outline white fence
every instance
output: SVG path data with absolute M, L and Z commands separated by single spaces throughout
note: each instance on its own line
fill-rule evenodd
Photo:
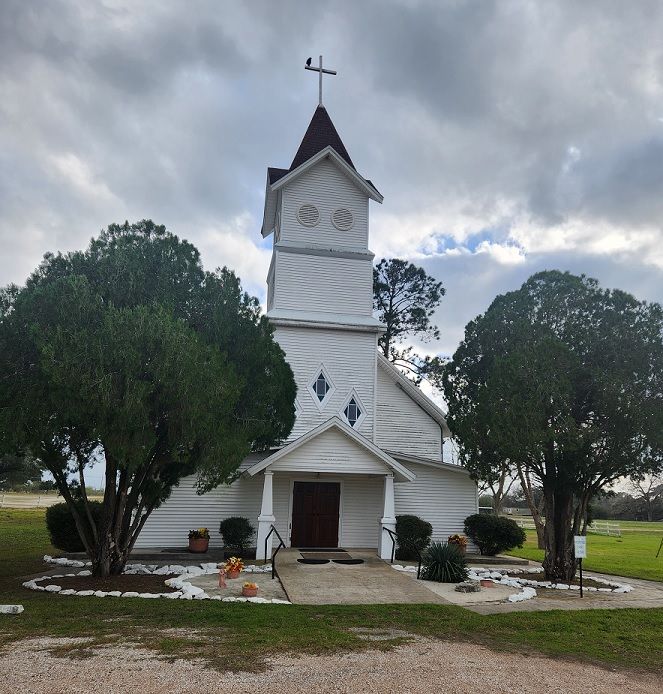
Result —
M 620 525 L 619 523 L 612 521 L 594 521 L 587 529 L 587 533 L 618 537 L 622 536 Z M 535 530 L 535 525 L 534 520 L 530 517 L 511 517 L 521 528 L 529 530 Z
M 588 526 L 587 532 L 590 533 L 609 536 L 620 537 L 622 536 L 620 525 L 619 523 L 612 521 L 595 521 Z
M 515 521 L 518 526 L 524 529 L 535 530 L 535 525 L 534 520 L 530 517 L 509 517 Z
M 7 493 L 0 492 L 0 508 L 44 508 L 63 501 L 63 499 L 56 494 L 42 495 Z

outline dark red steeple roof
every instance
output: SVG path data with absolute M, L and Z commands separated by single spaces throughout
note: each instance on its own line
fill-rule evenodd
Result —
M 293 170 L 330 145 L 354 170 L 354 165 L 326 109 L 322 106 L 318 106 L 315 111 L 297 152 L 292 162 L 289 171 Z

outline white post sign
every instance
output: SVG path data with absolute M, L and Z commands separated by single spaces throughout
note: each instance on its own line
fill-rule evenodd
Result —
M 586 550 L 586 536 L 574 536 L 574 543 L 575 555 L 576 559 L 586 558 L 587 555 Z

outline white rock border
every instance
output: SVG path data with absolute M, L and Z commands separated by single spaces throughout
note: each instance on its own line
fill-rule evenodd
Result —
M 490 569 L 472 566 L 469 570 L 471 578 L 473 573 L 480 579 L 488 579 L 500 584 L 560 590 L 579 590 L 579 586 L 547 581 L 537 581 L 530 579 L 518 578 L 517 574 L 528 573 L 543 573 L 544 569 L 540 567 L 529 567 L 525 569 L 510 568 L 506 569 Z M 586 575 L 585 577 L 606 586 L 605 588 L 598 588 L 594 586 L 583 586 L 583 591 L 592 592 L 627 593 L 633 591 L 633 586 L 591 575 Z
M 500 581 L 490 578 L 496 582 L 513 587 L 522 588 L 521 592 L 512 594 L 507 597 L 508 602 L 519 602 L 531 599 L 537 596 L 536 589 L 529 587 L 525 587 L 524 584 L 509 580 L 502 580 Z M 416 573 L 418 567 L 396 564 L 391 564 L 392 568 L 398 571 L 409 573 Z M 482 578 L 487 578 L 477 574 L 475 569 L 469 568 L 467 580 L 479 581 Z
M 257 604 L 293 604 L 289 601 L 276 598 L 270 599 L 258 597 L 210 596 L 203 589 L 191 584 L 187 579 L 203 575 L 210 575 L 219 573 L 217 563 L 204 563 L 197 565 L 167 565 L 159 567 L 155 564 L 126 564 L 124 575 L 163 575 L 175 573 L 180 574 L 163 582 L 168 586 L 177 589 L 173 592 L 165 593 L 142 593 L 130 591 L 103 591 L 63 589 L 56 582 L 40 586 L 40 582 L 66 577 L 87 576 L 91 575 L 91 570 L 85 569 L 77 573 L 60 574 L 32 579 L 22 584 L 24 588 L 69 596 L 80 596 L 136 598 L 153 599 L 161 598 L 191 600 L 214 600 L 226 602 L 245 602 Z M 91 562 L 61 558 L 54 558 L 46 554 L 42 559 L 47 563 L 78 568 L 91 566 Z M 247 565 L 242 571 L 246 573 L 271 573 L 271 566 Z

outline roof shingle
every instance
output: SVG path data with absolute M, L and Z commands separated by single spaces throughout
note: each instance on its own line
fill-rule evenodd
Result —
M 292 171 L 329 145 L 354 169 L 354 165 L 326 109 L 322 106 L 318 106 L 315 111 L 297 152 L 292 162 L 289 170 Z

